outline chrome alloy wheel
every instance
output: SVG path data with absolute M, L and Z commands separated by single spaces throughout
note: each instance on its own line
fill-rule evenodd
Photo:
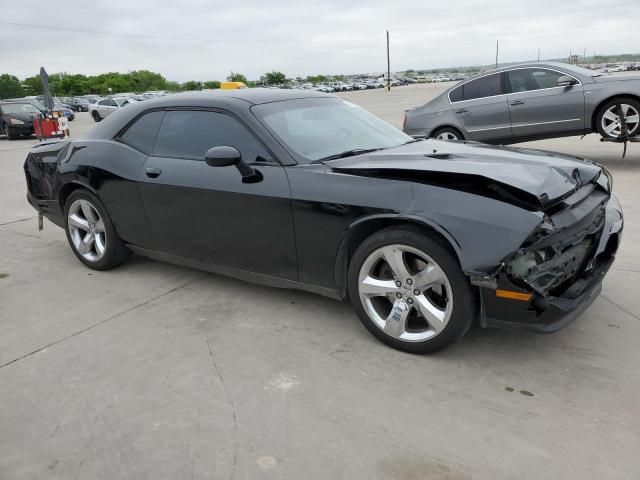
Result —
M 601 121 L 603 131 L 607 133 L 610 137 L 617 137 L 621 135 L 621 121 L 617 105 L 613 105 L 604 112 Z M 623 103 L 621 105 L 622 111 L 627 127 L 628 134 L 633 135 L 637 132 L 640 121 L 640 117 L 639 113 L 634 106 Z
M 78 199 L 73 202 L 70 207 L 68 213 L 68 227 L 70 236 L 74 246 L 80 255 L 85 259 L 91 262 L 98 262 L 105 254 L 107 241 L 104 223 L 97 210 L 89 201 L 82 199 Z
M 446 274 L 432 258 L 414 247 L 400 244 L 394 244 L 379 248 L 371 253 L 362 264 L 358 279 L 359 296 L 365 311 L 371 320 L 388 335 L 399 340 L 409 342 L 418 342 L 430 339 L 442 332 L 450 320 L 453 309 L 453 296 L 451 286 Z
M 441 133 L 436 136 L 436 139 L 441 140 L 447 141 L 458 140 L 458 138 L 455 134 L 446 131 Z

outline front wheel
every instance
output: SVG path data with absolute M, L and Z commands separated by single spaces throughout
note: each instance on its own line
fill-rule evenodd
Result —
M 68 197 L 65 207 L 65 228 L 68 241 L 74 253 L 80 261 L 88 267 L 95 270 L 105 270 L 113 268 L 120 264 L 131 254 L 118 235 L 104 206 L 94 194 L 86 190 L 76 190 Z
M 626 125 L 628 136 L 634 136 L 640 133 L 640 102 L 630 98 L 612 99 L 601 107 L 596 118 L 596 127 L 600 135 L 604 138 L 619 138 L 622 134 L 621 123 L 621 118 L 624 118 Z M 622 112 L 618 111 L 621 106 Z
M 92 116 L 95 122 L 100 122 L 102 120 L 99 114 L 95 109 L 92 113 Z
M 20 137 L 19 136 L 15 129 L 11 128 L 10 128 L 8 124 L 5 124 L 4 128 L 4 132 L 6 136 L 7 140 L 14 140 Z
M 411 227 L 392 227 L 380 231 L 363 242 L 354 254 L 349 269 L 348 285 L 350 300 L 364 325 L 374 336 L 391 347 L 411 353 L 431 353 L 450 345 L 466 332 L 476 314 L 476 303 L 472 287 L 462 272 L 459 263 L 446 245 L 421 230 Z

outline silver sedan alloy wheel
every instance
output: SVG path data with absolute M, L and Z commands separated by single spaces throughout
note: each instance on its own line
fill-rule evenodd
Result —
M 74 246 L 80 255 L 85 259 L 91 262 L 97 262 L 104 256 L 106 249 L 107 241 L 104 223 L 97 210 L 90 202 L 84 199 L 77 199 L 71 205 L 68 212 L 68 226 L 70 237 Z
M 431 257 L 411 246 L 399 244 L 393 244 L 378 248 L 367 257 L 360 270 L 358 280 L 359 296 L 365 311 L 376 326 L 395 339 L 408 342 L 418 342 L 428 340 L 442 332 L 450 320 L 453 308 L 453 297 L 451 285 L 444 271 Z
M 617 137 L 621 135 L 621 121 L 617 105 L 613 105 L 604 112 L 601 121 L 603 131 L 607 133 L 610 137 Z M 627 126 L 628 135 L 634 135 L 637 131 L 640 124 L 640 116 L 638 111 L 631 105 L 622 103 L 621 105 L 624 118 Z
M 441 133 L 436 136 L 436 139 L 441 140 L 449 141 L 454 140 L 458 140 L 458 137 L 454 134 L 446 131 Z

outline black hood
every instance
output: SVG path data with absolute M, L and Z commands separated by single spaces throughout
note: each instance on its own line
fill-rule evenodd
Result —
M 594 181 L 601 174 L 601 169 L 598 165 L 575 157 L 536 150 L 507 147 L 496 147 L 478 143 L 448 142 L 433 140 L 426 140 L 362 155 L 325 162 L 328 166 L 337 171 L 355 173 L 376 172 L 383 177 L 387 171 L 390 177 L 398 178 L 392 172 L 400 173 L 403 178 L 411 180 L 411 171 L 428 181 L 430 174 L 441 179 L 443 174 L 453 179 L 451 187 L 455 189 L 455 177 L 474 177 L 494 182 L 504 187 L 512 194 L 522 193 L 522 201 L 531 204 L 532 196 L 538 208 L 546 209 L 554 205 L 577 190 L 583 185 Z

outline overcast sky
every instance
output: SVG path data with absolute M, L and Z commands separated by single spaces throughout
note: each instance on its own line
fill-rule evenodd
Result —
M 142 36 L 134 37 L 47 30 L 0 23 L 0 73 L 11 73 L 21 78 L 37 74 L 41 64 L 51 73 L 60 72 L 91 74 L 142 69 L 157 71 L 176 81 L 222 79 L 233 69 L 254 80 L 266 71 L 279 70 L 291 77 L 315 74 L 380 72 L 386 69 L 385 30 L 389 29 L 391 37 L 391 69 L 396 70 L 487 64 L 494 62 L 496 38 L 500 40 L 500 61 L 534 60 L 540 47 L 543 58 L 566 57 L 570 51 L 589 54 L 640 53 L 640 33 L 637 0 L 539 0 L 532 2 L 513 0 L 384 0 L 289 0 L 158 0 L 154 1 L 128 0 L 62 0 L 50 2 L 27 0 L 0 0 L 0 21 Z

